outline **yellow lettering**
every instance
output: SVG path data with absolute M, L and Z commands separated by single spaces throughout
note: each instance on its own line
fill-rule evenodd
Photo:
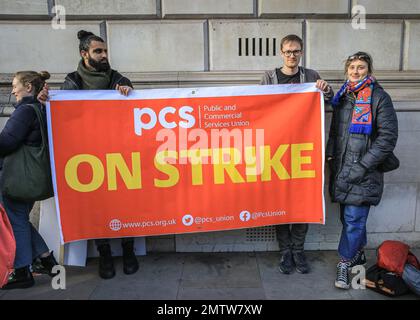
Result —
M 315 178 L 315 170 L 302 170 L 301 166 L 304 164 L 311 164 L 312 160 L 311 156 L 302 157 L 301 152 L 304 151 L 312 151 L 314 146 L 313 143 L 304 143 L 300 144 L 292 144 L 291 151 L 292 160 L 291 169 L 292 179 L 303 178 Z
M 165 150 L 157 153 L 154 160 L 154 164 L 157 169 L 162 172 L 168 175 L 168 179 L 164 180 L 158 179 L 154 179 L 154 186 L 161 188 L 166 188 L 171 187 L 175 185 L 179 182 L 179 173 L 178 169 L 174 166 L 170 164 L 165 161 L 167 157 L 177 159 L 178 155 L 177 151 Z
M 275 171 L 280 180 L 285 180 L 290 179 L 290 175 L 284 167 L 281 161 L 282 158 L 289 147 L 287 143 L 279 146 L 275 153 L 271 159 L 271 146 L 262 146 L 261 148 L 262 160 L 261 158 L 262 164 L 262 181 L 271 181 L 271 168 Z
M 181 150 L 180 155 L 181 159 L 183 157 L 188 157 L 190 160 L 192 176 L 192 185 L 203 185 L 203 167 L 202 169 L 203 162 L 206 164 L 208 163 L 208 159 L 207 159 L 210 155 L 209 149 L 190 149 L 188 150 Z M 204 162 L 202 157 L 206 157 L 206 159 Z
M 212 158 L 213 162 L 214 176 L 214 180 L 215 184 L 224 184 L 225 180 L 224 174 L 225 170 L 233 183 L 241 183 L 245 182 L 245 181 L 235 166 L 241 162 L 241 154 L 239 150 L 234 148 L 218 148 L 212 150 L 213 152 Z
M 81 154 L 72 157 L 67 163 L 65 167 L 65 178 L 68 185 L 74 190 L 81 192 L 91 192 L 97 190 L 102 184 L 104 180 L 104 168 L 102 164 L 100 159 L 92 155 L 88 154 Z M 92 170 L 92 179 L 89 183 L 85 184 L 81 183 L 79 179 L 77 171 L 80 164 L 86 162 L 91 166 Z
M 132 162 L 132 174 L 130 171 L 124 159 L 120 153 L 112 153 L 106 155 L 107 170 L 108 184 L 108 190 L 117 190 L 117 180 L 116 176 L 118 171 L 128 190 L 135 189 L 142 189 L 141 173 L 140 152 L 135 152 L 131 154 Z
M 245 151 L 246 175 L 247 181 L 248 182 L 256 182 L 257 180 L 257 167 L 256 148 L 254 147 L 247 147 L 246 146 Z

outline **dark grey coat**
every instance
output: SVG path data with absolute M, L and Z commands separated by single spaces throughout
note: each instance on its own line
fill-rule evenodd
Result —
M 363 134 L 349 134 L 349 127 L 351 123 L 353 109 L 355 101 L 353 95 L 345 95 L 338 106 L 333 109 L 333 115 L 326 152 L 326 158 L 333 157 L 329 163 L 331 172 L 330 183 L 330 192 L 332 200 L 343 204 L 354 205 L 376 205 L 380 202 L 383 191 L 383 173 L 376 168 L 393 152 L 398 136 L 398 122 L 391 98 L 378 83 L 375 83 L 372 95 L 373 132 L 370 137 Z
M 321 79 L 320 75 L 314 70 L 302 67 L 299 67 L 300 79 L 300 83 L 304 83 L 315 82 L 320 79 Z M 274 69 L 275 70 L 266 71 L 263 76 L 260 82 L 261 85 L 270 85 L 279 84 L 278 81 L 276 70 Z M 333 97 L 334 93 L 331 87 L 330 88 L 329 92 L 324 94 L 324 99 L 327 103 Z

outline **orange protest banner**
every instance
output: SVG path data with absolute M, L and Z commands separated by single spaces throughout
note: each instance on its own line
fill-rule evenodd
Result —
M 47 108 L 50 149 L 57 208 L 63 243 L 86 239 L 185 233 L 236 229 L 287 223 L 325 223 L 323 157 L 324 110 L 322 94 L 311 84 L 296 85 L 250 86 L 215 88 L 144 90 L 132 92 L 127 98 L 113 91 L 53 91 Z

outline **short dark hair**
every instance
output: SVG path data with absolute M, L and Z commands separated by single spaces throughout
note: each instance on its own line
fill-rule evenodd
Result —
M 80 30 L 77 35 L 78 39 L 80 40 L 79 47 L 79 52 L 84 51 L 88 51 L 91 43 L 92 41 L 105 42 L 102 38 L 90 32 L 84 30 Z
M 357 60 L 365 61 L 368 65 L 368 73 L 371 74 L 373 73 L 373 60 L 370 54 L 366 52 L 360 51 L 359 51 L 354 54 L 350 55 L 347 59 L 345 63 L 345 71 L 344 69 L 345 74 L 347 74 L 347 70 L 352 61 Z
M 282 38 L 280 45 L 281 45 L 280 49 L 282 50 L 285 42 L 298 42 L 300 44 L 302 51 L 303 49 L 303 40 L 298 36 L 294 34 L 290 34 Z

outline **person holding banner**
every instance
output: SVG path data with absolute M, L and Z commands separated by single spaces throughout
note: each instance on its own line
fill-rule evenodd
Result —
M 65 81 L 61 88 L 63 90 L 105 90 L 110 89 L 117 90 L 122 94 L 127 96 L 133 88 L 131 81 L 115 70 L 111 69 L 108 59 L 107 47 L 105 41 L 100 37 L 93 34 L 93 33 L 82 30 L 77 35 L 79 42 L 79 50 L 81 58 L 77 67 L 77 71 L 70 73 L 66 76 Z M 104 279 L 109 279 L 115 277 L 115 270 L 112 257 L 110 245 L 108 239 L 97 239 L 95 242 L 100 255 L 99 266 L 99 276 Z M 123 270 L 125 274 L 133 274 L 140 268 L 134 252 L 134 238 L 122 238 L 123 258 Z M 44 103 L 48 97 L 48 86 L 45 86 L 38 96 L 39 100 Z
M 34 108 L 40 108 L 41 114 L 45 116 L 43 108 L 36 98 L 38 94 L 43 87 L 46 81 L 50 76 L 48 72 L 44 71 L 39 73 L 32 71 L 22 71 L 16 73 L 12 83 L 13 89 L 11 93 L 15 95 L 17 102 L 17 106 L 0 134 L 0 157 L 4 157 L 13 153 L 24 145 L 31 146 L 40 146 L 42 142 L 41 128 L 41 124 Z M 43 267 L 49 275 L 52 275 L 52 270 L 54 266 L 58 264 L 42 237 L 30 222 L 29 217 L 34 201 L 26 202 L 14 199 L 4 194 L 2 201 L 12 227 L 16 243 L 16 251 L 14 265 L 14 271 L 10 276 L 8 282 L 2 289 L 28 288 L 34 286 L 34 279 L 30 268 L 33 261 L 39 258 Z
M 297 35 L 291 34 L 284 37 L 281 41 L 280 47 L 283 60 L 283 66 L 270 71 L 265 72 L 260 84 L 264 85 L 285 84 L 296 84 L 301 83 L 316 82 L 316 87 L 324 93 L 324 98 L 327 103 L 334 95 L 331 87 L 326 81 L 322 80 L 318 73 L 314 70 L 301 67 L 299 65 L 303 52 L 303 40 Z M 285 224 L 276 226 L 276 231 L 281 257 L 280 256 L 279 270 L 285 274 L 290 274 L 295 267 L 297 272 L 305 274 L 310 270 L 304 251 L 305 238 L 308 230 L 308 224 Z
M 372 58 L 367 52 L 357 52 L 346 59 L 344 70 L 347 79 L 332 101 L 333 114 L 326 151 L 326 156 L 330 169 L 330 192 L 332 200 L 340 204 L 340 215 L 343 226 L 338 251 L 341 258 L 337 265 L 336 287 L 346 289 L 350 287 L 349 271 L 352 267 L 365 264 L 366 260 L 363 249 L 367 242 L 366 226 L 370 205 L 378 205 L 381 199 L 384 187 L 382 166 L 393 153 L 398 137 L 398 122 L 391 98 L 372 75 L 373 71 L 373 63 Z

